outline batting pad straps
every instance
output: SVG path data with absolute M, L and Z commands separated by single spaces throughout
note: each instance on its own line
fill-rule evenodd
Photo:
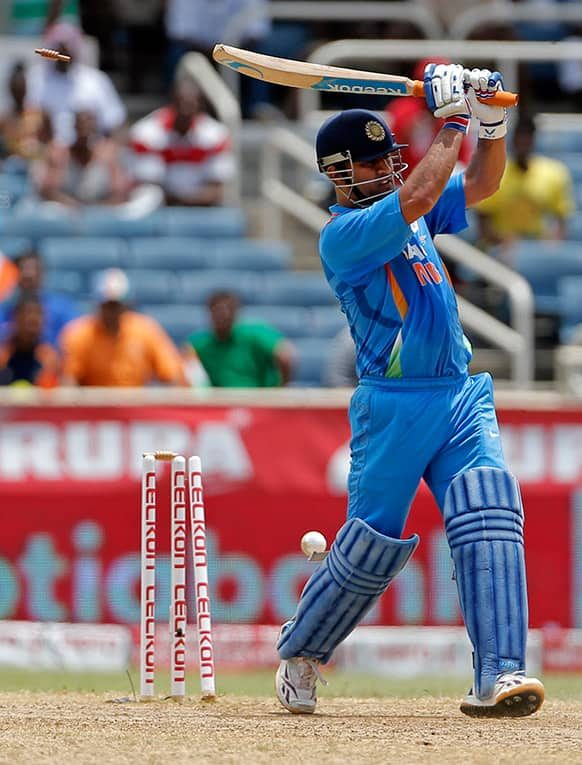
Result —
M 284 626 L 277 647 L 280 657 L 286 659 L 299 656 L 315 658 L 324 663 L 328 661 L 336 647 L 348 636 L 387 588 L 390 583 L 406 564 L 418 544 L 419 538 L 415 535 L 405 540 L 386 537 L 373 529 L 361 519 L 354 518 L 347 521 L 338 533 L 326 559 L 309 580 L 304 589 L 294 618 Z
M 444 505 L 445 528 L 454 563 L 460 603 L 466 627 L 474 649 L 474 664 L 475 670 L 474 691 L 480 699 L 491 695 L 497 677 L 502 673 L 524 670 L 528 618 L 526 578 L 523 545 L 523 530 L 524 518 L 518 483 L 509 472 L 492 468 L 475 468 L 455 478 L 448 489 Z

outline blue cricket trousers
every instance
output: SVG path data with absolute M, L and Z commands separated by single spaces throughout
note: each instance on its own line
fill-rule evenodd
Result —
M 415 494 L 422 477 L 426 481 L 442 513 L 444 498 L 449 485 L 456 476 L 474 467 L 491 467 L 507 470 L 502 448 L 494 402 L 492 380 L 488 373 L 454 378 L 406 379 L 362 378 L 352 397 L 349 409 L 351 429 L 351 464 L 348 482 L 348 518 L 358 517 L 383 534 L 398 539 L 401 535 Z

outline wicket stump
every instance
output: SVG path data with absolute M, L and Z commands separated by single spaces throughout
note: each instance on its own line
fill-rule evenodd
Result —
M 186 690 L 187 566 L 187 554 L 189 540 L 191 545 L 194 577 L 200 680 L 203 699 L 214 700 L 216 693 L 212 635 L 205 518 L 202 486 L 201 463 L 198 456 L 188 458 L 188 475 L 186 475 L 186 458 L 167 450 L 143 454 L 142 461 L 141 505 L 141 586 L 140 609 L 140 696 L 142 700 L 153 699 L 155 692 L 155 680 L 156 662 L 155 658 L 156 544 L 156 528 L 158 508 L 156 461 L 171 462 L 170 516 L 171 565 L 169 626 L 170 630 L 170 646 L 171 698 L 180 701 L 184 699 Z

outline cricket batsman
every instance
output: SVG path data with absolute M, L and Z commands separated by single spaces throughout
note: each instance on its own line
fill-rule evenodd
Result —
M 351 452 L 346 523 L 340 529 L 325 560 L 307 582 L 293 618 L 283 625 L 277 646 L 280 662 L 276 677 L 276 694 L 285 708 L 296 713 L 313 713 L 316 706 L 316 684 L 333 651 L 354 629 L 410 559 L 420 539 L 401 537 L 420 479 L 425 479 L 440 509 L 453 563 L 462 615 L 473 648 L 474 684 L 461 703 L 461 711 L 473 717 L 522 717 L 536 712 L 545 700 L 541 681 L 527 676 L 525 663 L 528 613 L 523 527 L 524 515 L 518 482 L 508 469 L 503 455 L 490 374 L 469 375 L 471 348 L 460 323 L 456 298 L 446 269 L 432 242 L 436 234 L 458 232 L 467 226 L 465 211 L 497 191 L 506 163 L 506 110 L 486 102 L 503 86 L 501 73 L 482 69 L 465 70 L 460 64 L 428 64 L 423 72 L 426 101 L 435 118 L 445 120 L 423 159 L 405 180 L 401 149 L 385 122 L 373 112 L 354 108 L 334 115 L 322 125 L 315 140 L 318 168 L 335 186 L 336 201 L 320 238 L 320 256 L 325 274 L 347 318 L 356 349 L 359 383 L 350 402 Z M 479 140 L 466 171 L 452 175 L 472 115 L 479 124 Z

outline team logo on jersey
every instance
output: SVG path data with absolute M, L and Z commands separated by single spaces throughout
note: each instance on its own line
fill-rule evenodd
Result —
M 383 127 L 379 122 L 374 120 L 369 120 L 365 125 L 365 131 L 368 138 L 373 141 L 383 141 L 386 137 L 386 133 Z

